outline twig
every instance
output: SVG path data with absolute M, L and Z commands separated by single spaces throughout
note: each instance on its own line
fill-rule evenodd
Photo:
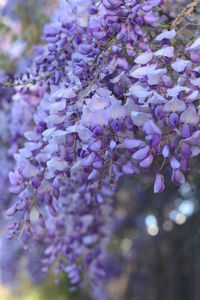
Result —
M 112 43 L 111 45 L 107 53 L 107 54 L 104 59 L 96 75 L 92 81 L 89 86 L 86 90 L 82 97 L 84 99 L 87 95 L 94 83 L 100 74 L 102 69 L 104 66 L 108 58 L 112 51 Z M 112 42 L 114 39 L 114 38 L 110 41 Z
M 78 138 L 76 134 L 75 141 L 74 151 L 73 158 L 72 165 L 75 163 L 76 157 L 77 143 Z
M 200 0 L 194 0 L 193 2 L 186 6 L 187 7 L 183 9 L 176 18 L 173 22 L 172 25 L 172 27 L 176 29 L 184 20 L 185 18 L 189 16 L 194 12 L 196 7 L 200 4 Z
M 21 82 L 0 82 L 0 86 L 7 87 L 24 87 L 30 85 L 34 85 L 39 82 L 43 80 L 47 79 L 56 71 L 54 70 L 50 73 L 49 73 L 42 77 L 31 79 L 33 80 L 29 80 L 24 82 L 19 83 Z

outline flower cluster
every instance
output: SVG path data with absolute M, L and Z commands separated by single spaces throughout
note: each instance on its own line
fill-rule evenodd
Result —
M 34 87 L 33 89 L 28 95 L 20 93 L 16 93 L 13 97 L 13 105 L 11 105 L 11 97 L 15 91 L 12 89 L 0 89 L 0 159 L 1 168 L 0 173 L 0 191 L 1 195 L 0 208 L 0 223 L 1 227 L 0 232 L 0 258 L 1 282 L 4 284 L 10 285 L 13 291 L 16 287 L 19 280 L 18 271 L 22 266 L 22 261 L 24 258 L 24 253 L 26 253 L 27 261 L 27 270 L 33 282 L 39 283 L 43 279 L 45 274 L 41 273 L 41 265 L 40 260 L 44 250 L 44 244 L 41 239 L 38 241 L 34 241 L 29 249 L 27 249 L 27 241 L 28 237 L 24 235 L 23 240 L 24 248 L 21 247 L 21 242 L 14 240 L 10 243 L 9 239 L 10 237 L 7 233 L 8 220 L 5 219 L 4 214 L 11 204 L 17 200 L 9 192 L 9 182 L 8 173 L 14 168 L 14 161 L 12 157 L 12 153 L 17 151 L 24 141 L 24 133 L 33 126 L 32 114 L 33 108 L 39 101 L 40 98 Z M 10 224 L 11 228 L 16 225 L 19 220 L 18 216 L 15 217 L 17 218 L 13 220 L 13 224 Z M 33 262 L 34 268 L 28 268 Z M 6 76 L 2 73 L 2 79 Z
M 31 76 L 38 89 L 43 84 L 41 100 L 35 103 L 33 90 L 25 95 L 27 105 L 33 108 L 24 118 L 34 122 L 24 134 L 26 141 L 14 155 L 16 162 L 15 170 L 9 174 L 11 185 L 10 191 L 18 196 L 16 203 L 6 212 L 9 217 L 19 211 L 23 217 L 19 222 L 10 227 L 12 236 L 27 234 L 37 239 L 42 234 L 46 243 L 45 257 L 42 261 L 44 273 L 51 265 L 56 263 L 56 272 L 63 271 L 68 274 L 73 290 L 79 285 L 85 269 L 92 283 L 96 283 L 98 278 L 104 275 L 103 265 L 104 250 L 108 241 L 112 208 L 112 195 L 117 189 L 117 184 L 120 177 L 141 173 L 150 172 L 155 175 L 154 192 L 158 193 L 164 190 L 164 172 L 170 173 L 172 182 L 178 185 L 185 181 L 184 173 L 189 170 L 189 159 L 200 154 L 199 140 L 200 132 L 198 128 L 200 112 L 198 107 L 200 73 L 198 64 L 199 60 L 200 40 L 195 41 L 180 57 L 175 48 L 176 31 L 173 29 L 160 32 L 152 43 L 147 29 L 159 30 L 156 8 L 164 4 L 162 0 L 129 1 L 123 0 L 106 0 L 97 2 L 89 1 L 61 1 L 61 13 L 59 19 L 54 23 L 46 25 L 43 36 L 47 44 L 35 60 Z M 13 121 L 14 135 L 22 133 L 17 130 L 24 129 Z M 15 98 L 22 97 L 24 102 L 24 95 L 16 94 Z
M 8 192 L 9 186 L 8 173 L 13 167 L 13 161 L 9 155 L 8 154 L 8 149 L 10 140 L 9 139 L 9 130 L 10 114 L 10 110 L 11 110 L 9 101 L 12 96 L 12 91 L 4 91 L 0 88 L 0 162 L 1 166 L 0 175 L 0 191 L 1 195 L 0 208 L 0 223 L 4 223 L 2 222 L 2 218 L 5 208 L 6 210 L 9 206 L 11 201 L 10 200 L 11 196 L 9 194 L 9 190 Z M 3 72 L 0 76 L 4 78 L 4 76 Z

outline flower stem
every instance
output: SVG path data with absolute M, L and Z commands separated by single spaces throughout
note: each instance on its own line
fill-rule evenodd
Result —
M 83 98 L 85 98 L 92 87 L 94 83 L 99 76 L 109 56 L 112 51 L 112 41 L 116 39 L 114 38 L 110 41 L 111 45 L 107 53 L 107 54 L 103 60 L 103 61 L 96 75 L 92 81 L 89 86 L 86 90 L 83 95 Z

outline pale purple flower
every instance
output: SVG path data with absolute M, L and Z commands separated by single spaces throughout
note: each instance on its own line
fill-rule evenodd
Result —
M 145 134 L 151 135 L 155 134 L 162 135 L 162 133 L 159 127 L 151 120 L 146 122 L 145 123 L 143 127 L 143 131 L 145 132 Z
M 156 65 L 152 65 L 148 66 L 142 67 L 132 71 L 130 74 L 131 76 L 135 78 L 140 79 L 144 78 L 146 75 L 148 78 L 148 80 L 147 81 L 149 85 L 152 85 L 159 84 L 161 80 L 162 76 L 163 75 L 167 72 L 166 68 L 160 69 L 156 69 Z
M 164 182 L 164 178 L 162 174 L 158 173 L 157 172 L 156 177 L 154 184 L 154 193 L 159 193 L 163 192 L 163 191 L 165 187 Z
M 173 184 L 174 183 L 178 185 L 183 184 L 185 181 L 185 177 L 183 173 L 178 169 L 177 170 L 173 170 L 172 177 Z
M 153 53 L 151 52 L 145 52 L 143 53 L 138 56 L 137 57 L 134 61 L 137 65 L 138 64 L 144 65 L 148 63 L 152 60 L 153 56 Z
M 164 47 L 159 50 L 155 52 L 154 51 L 154 56 L 161 56 L 169 58 L 172 58 L 174 55 L 174 47 L 166 46 Z
M 191 65 L 190 61 L 181 59 L 176 59 L 176 61 L 175 62 L 171 64 L 173 70 L 174 70 L 179 73 L 180 73 L 184 72 L 187 67 L 190 66 L 191 66 Z
M 164 105 L 163 110 L 163 111 L 168 112 L 178 113 L 182 112 L 186 110 L 186 105 L 184 101 L 177 99 L 173 99 L 169 101 Z
M 149 168 L 151 165 L 153 161 L 153 155 L 151 154 L 149 155 L 139 163 L 140 167 L 145 168 Z
M 110 147 L 112 150 L 115 149 L 116 145 L 116 143 L 113 139 L 110 143 Z
M 88 167 L 88 166 L 92 165 L 92 164 L 94 161 L 96 156 L 94 152 L 92 152 L 82 160 L 81 163 L 84 167 Z
M 186 51 L 196 50 L 200 49 L 200 38 L 198 38 L 192 45 L 186 48 Z
M 132 158 L 137 160 L 141 160 L 145 158 L 148 154 L 150 150 L 150 148 L 148 145 L 146 146 L 145 147 L 138 150 L 132 155 Z
M 133 149 L 139 147 L 145 146 L 145 143 L 143 141 L 135 139 L 131 139 L 125 138 L 123 142 L 124 142 L 125 147 L 128 149 Z
M 140 83 L 136 83 L 130 87 L 128 95 L 131 95 L 138 98 L 139 103 L 144 103 L 144 100 L 152 94 L 152 92 L 147 90 L 147 88 L 144 88 Z
M 168 157 L 170 152 L 169 147 L 168 145 L 164 145 L 164 146 L 162 150 L 163 157 L 166 158 Z
M 182 113 L 180 117 L 180 121 L 186 124 L 192 125 L 196 126 L 199 121 L 199 117 L 196 110 L 195 106 L 191 104 L 187 109 L 187 110 Z
M 179 169 L 180 165 L 179 161 L 173 156 L 170 158 L 170 164 L 172 169 L 177 170 L 175 169 Z
M 133 122 L 133 124 L 139 127 L 143 126 L 147 121 L 151 119 L 151 114 L 147 113 L 141 112 L 132 111 L 131 114 L 131 118 Z
M 88 178 L 88 180 L 92 180 L 96 178 L 99 174 L 97 170 L 94 169 L 89 175 Z
M 139 172 L 139 171 L 131 162 L 127 162 L 124 166 L 123 164 L 122 170 L 125 175 L 131 175 L 135 173 L 138 174 Z
M 102 144 L 101 140 L 97 140 L 97 141 L 92 142 L 90 146 L 90 149 L 95 152 L 99 152 L 99 151 L 101 148 L 101 144 Z
M 187 87 L 179 85 L 176 85 L 172 88 L 167 89 L 167 93 L 170 97 L 175 98 L 177 98 L 180 92 L 186 92 L 186 93 L 190 91 L 191 90 Z
M 163 31 L 160 35 L 157 36 L 155 40 L 158 41 L 162 41 L 164 39 L 170 40 L 174 38 L 176 35 L 176 31 L 173 29 L 169 31 L 167 30 Z

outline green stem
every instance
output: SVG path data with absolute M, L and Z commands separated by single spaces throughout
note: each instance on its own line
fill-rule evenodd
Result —
M 43 81 L 41 80 L 48 79 L 50 77 L 53 72 L 53 71 L 50 73 L 49 73 L 46 75 L 37 79 L 33 79 L 32 81 L 29 81 L 21 83 L 9 82 L 0 83 L 0 86 L 9 87 L 15 87 L 20 86 L 18 87 L 22 86 L 24 87 L 28 85 L 34 85 L 38 82 Z
M 83 99 L 85 98 L 92 87 L 94 83 L 99 76 L 109 56 L 112 51 L 112 43 L 109 49 L 107 54 L 103 60 L 103 61 L 96 75 L 92 81 L 89 86 L 86 90 L 83 95 Z M 114 39 L 114 38 L 111 40 L 111 44 L 112 42 Z
M 76 134 L 75 140 L 75 144 L 73 158 L 72 165 L 75 163 L 76 157 L 77 143 L 77 141 L 78 139 Z
M 113 150 L 111 149 L 110 163 L 109 170 L 109 182 L 111 182 L 112 176 L 113 161 Z

